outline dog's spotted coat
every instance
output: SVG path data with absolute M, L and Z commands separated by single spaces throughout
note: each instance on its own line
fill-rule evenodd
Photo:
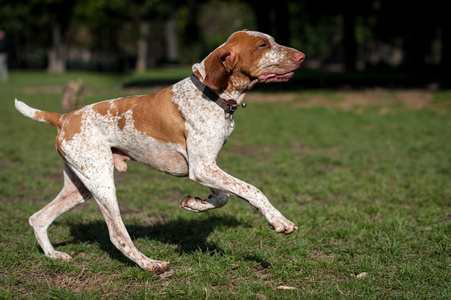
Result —
M 63 115 L 34 109 L 16 99 L 16 108 L 23 114 L 33 119 L 54 125 L 58 131 L 56 142 L 57 149 L 64 162 L 64 188 L 52 202 L 30 217 L 29 221 L 35 232 L 36 237 L 46 256 L 66 260 L 72 259 L 69 255 L 55 250 L 49 241 L 47 230 L 55 218 L 88 199 L 94 196 L 106 221 L 112 243 L 126 256 L 146 270 L 162 272 L 168 269 L 168 262 L 153 260 L 142 254 L 133 244 L 120 216 L 114 181 L 114 166 L 122 173 L 127 169 L 126 160 L 135 160 L 162 172 L 176 176 L 188 176 L 193 181 L 210 188 L 213 193 L 204 200 L 188 196 L 182 200 L 181 207 L 190 211 L 200 212 L 221 207 L 227 203 L 230 194 L 248 202 L 252 207 L 262 212 L 271 227 L 277 232 L 292 233 L 297 227 L 272 206 L 264 194 L 255 187 L 224 172 L 216 164 L 217 155 L 230 136 L 235 126 L 232 114 L 225 113 L 221 107 L 206 99 L 187 77 L 179 82 L 154 94 L 142 96 L 134 96 L 99 102 Z M 293 71 L 299 67 L 305 56 L 299 51 L 279 45 L 268 35 L 250 30 L 233 33 L 230 38 L 201 62 L 193 66 L 193 73 L 204 83 L 225 99 L 233 99 L 240 103 L 246 92 L 258 82 L 271 82 L 286 81 L 293 75 Z

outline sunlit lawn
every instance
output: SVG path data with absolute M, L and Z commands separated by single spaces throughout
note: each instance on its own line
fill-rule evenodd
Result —
M 59 218 L 50 228 L 50 237 L 58 250 L 71 254 L 75 261 L 67 263 L 51 260 L 42 255 L 27 218 L 52 199 L 61 189 L 61 161 L 54 148 L 55 128 L 27 119 L 14 110 L 13 99 L 17 98 L 36 108 L 61 112 L 61 92 L 67 81 L 81 79 L 85 82 L 85 104 L 135 93 L 147 93 L 155 89 L 125 90 L 120 88 L 123 83 L 162 79 L 168 81 L 190 75 L 190 69 L 148 72 L 140 75 L 112 75 L 87 73 L 49 74 L 42 72 L 12 72 L 9 84 L 0 84 L 0 282 L 0 298 L 71 298 L 292 299 L 358 298 L 363 299 L 451 299 L 451 252 L 451 92 L 435 92 L 430 103 L 418 110 L 400 103 L 362 105 L 346 108 L 327 104 L 343 101 L 339 90 L 294 91 L 289 101 L 277 102 L 284 94 L 271 94 L 271 101 L 248 101 L 249 107 L 236 113 L 236 129 L 217 162 L 227 172 L 260 188 L 283 214 L 298 225 L 299 230 L 288 236 L 277 234 L 269 229 L 262 215 L 235 197 L 222 209 L 201 214 L 190 213 L 179 208 L 179 202 L 187 195 L 206 197 L 209 190 L 186 179 L 169 177 L 136 163 L 130 163 L 127 173 L 116 178 L 123 219 L 138 249 L 151 258 L 170 261 L 174 274 L 164 279 L 144 271 L 126 259 L 111 245 L 105 223 L 93 199 Z M 304 104 L 314 97 L 328 100 L 321 106 Z M 379 97 L 388 97 L 394 91 L 386 91 Z M 256 100 L 258 86 L 251 93 Z

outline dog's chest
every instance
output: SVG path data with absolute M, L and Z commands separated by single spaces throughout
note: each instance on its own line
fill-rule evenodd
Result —
M 227 120 L 226 118 L 226 133 L 225 144 L 228 141 L 235 127 L 235 124 L 234 119 L 232 114 Z
M 193 86 L 188 78 L 172 86 L 172 90 L 174 94 L 174 98 L 173 100 L 178 106 L 185 120 L 185 125 L 189 135 L 195 135 L 202 139 L 202 137 L 209 140 L 205 142 L 213 142 L 213 140 L 222 144 L 227 142 L 235 127 L 235 123 L 232 115 L 225 115 L 224 110 L 215 103 L 204 98 L 203 97 L 201 92 Z

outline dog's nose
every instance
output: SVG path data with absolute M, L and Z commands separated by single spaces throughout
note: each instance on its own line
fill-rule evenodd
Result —
M 299 63 L 299 64 L 303 62 L 305 58 L 305 54 L 301 52 L 296 52 L 293 57 L 295 61 Z

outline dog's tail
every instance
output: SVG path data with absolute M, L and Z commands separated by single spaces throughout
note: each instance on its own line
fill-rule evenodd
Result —
M 55 126 L 59 131 L 61 127 L 61 118 L 62 114 L 35 109 L 27 105 L 23 102 L 16 99 L 15 100 L 15 106 L 17 110 L 25 116 L 37 121 L 44 122 Z

